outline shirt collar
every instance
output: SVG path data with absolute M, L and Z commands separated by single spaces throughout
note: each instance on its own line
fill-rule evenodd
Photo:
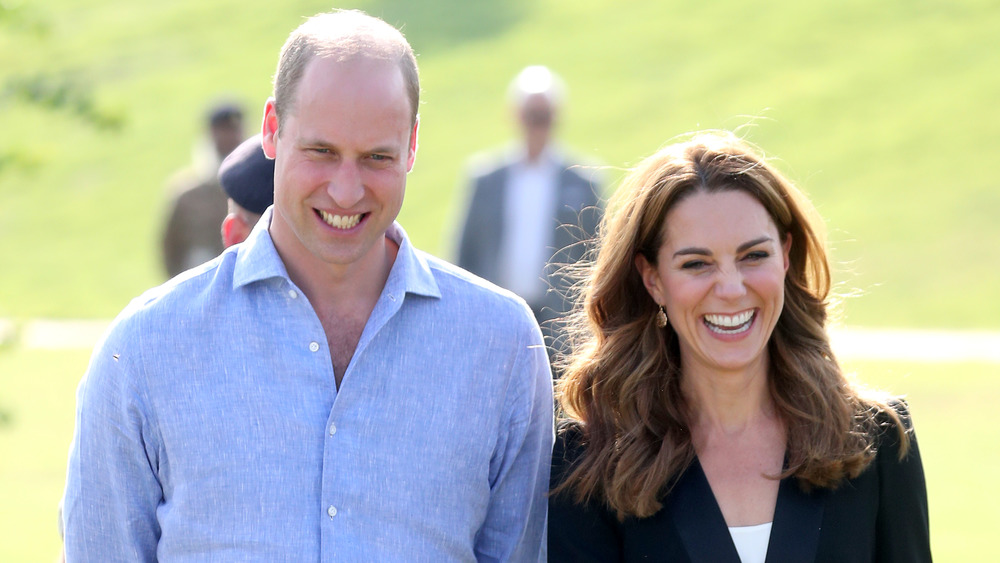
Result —
M 562 159 L 562 152 L 554 142 L 548 144 L 543 148 L 538 160 L 533 166 L 536 167 L 558 167 Z M 528 168 L 527 151 L 523 145 L 517 145 L 513 150 L 513 162 L 518 166 L 524 168 Z
M 233 274 L 233 289 L 255 282 L 275 278 L 281 278 L 288 279 L 288 274 L 279 256 L 268 231 L 273 213 L 273 206 L 267 208 L 252 230 L 249 236 L 239 246 Z
M 399 250 L 395 261 L 386 284 L 386 291 L 399 293 L 404 292 L 430 297 L 440 298 L 441 294 L 432 271 L 423 253 L 414 248 L 406 232 L 398 222 L 394 222 L 387 231 L 387 236 L 399 245 Z
M 233 274 L 233 289 L 259 281 L 275 278 L 289 279 L 286 269 L 275 247 L 268 230 L 273 214 L 273 206 L 267 208 L 247 238 L 239 247 Z M 441 294 L 432 272 L 423 253 L 414 248 L 406 232 L 396 221 L 387 229 L 387 236 L 399 245 L 399 250 L 387 281 L 383 293 L 398 294 L 410 293 L 431 297 L 440 298 Z

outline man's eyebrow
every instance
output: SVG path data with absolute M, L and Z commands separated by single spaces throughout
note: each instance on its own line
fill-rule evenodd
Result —
M 383 154 L 394 155 L 399 153 L 399 147 L 385 146 L 383 147 L 376 147 L 366 152 L 376 154 Z
M 332 144 L 320 139 L 316 138 L 301 138 L 297 141 L 300 146 L 317 147 L 327 148 L 331 148 L 334 146 Z

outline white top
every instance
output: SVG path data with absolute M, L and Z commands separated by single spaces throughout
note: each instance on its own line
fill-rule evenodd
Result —
M 742 563 L 764 563 L 766 556 L 772 522 L 762 524 L 728 528 Z
M 519 295 L 530 303 L 536 303 L 543 298 L 548 287 L 543 275 L 545 264 L 553 252 L 552 239 L 555 228 L 553 211 L 556 205 L 559 168 L 551 155 L 545 152 L 537 163 L 532 164 L 522 161 L 510 169 L 507 181 L 507 190 L 504 238 L 501 245 L 501 285 Z

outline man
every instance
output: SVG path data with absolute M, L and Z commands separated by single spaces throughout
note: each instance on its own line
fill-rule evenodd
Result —
M 181 174 L 180 178 L 172 181 L 173 198 L 170 204 L 161 241 L 161 247 L 164 267 L 169 278 L 209 260 L 220 254 L 223 248 L 218 236 L 218 226 L 226 214 L 226 197 L 217 180 L 218 165 L 243 139 L 244 134 L 242 110 L 233 104 L 225 103 L 217 106 L 209 112 L 208 121 L 212 150 L 211 162 L 200 166 L 211 170 L 197 169 Z
M 230 153 L 221 164 L 218 175 L 219 182 L 227 196 L 228 213 L 222 223 L 222 242 L 226 248 L 245 240 L 266 209 L 273 203 L 274 181 L 274 160 L 267 157 L 263 151 L 261 134 L 257 134 L 246 140 Z
M 543 561 L 548 465 L 553 435 L 551 381 L 539 330 L 524 302 L 459 269 L 414 249 L 396 219 L 417 148 L 419 82 L 413 51 L 397 29 L 359 12 L 347 11 L 313 17 L 292 34 L 281 52 L 272 99 L 265 104 L 262 150 L 275 161 L 274 201 L 244 243 L 230 247 L 217 259 L 143 295 L 119 316 L 98 348 L 79 388 L 77 426 L 69 461 L 65 507 L 67 560 L 384 561 Z
M 543 330 L 551 354 L 567 350 L 559 320 L 572 307 L 567 295 L 572 283 L 561 268 L 576 262 L 585 254 L 585 242 L 593 237 L 600 219 L 599 198 L 600 188 L 593 168 L 577 167 L 552 141 L 552 133 L 562 100 L 563 90 L 560 79 L 545 66 L 531 66 L 524 69 L 511 84 L 510 96 L 523 137 L 519 145 L 504 151 L 497 157 L 473 158 L 468 204 L 459 238 L 458 265 L 518 294 L 528 302 Z

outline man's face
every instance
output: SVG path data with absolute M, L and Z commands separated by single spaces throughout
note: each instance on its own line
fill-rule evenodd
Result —
M 530 157 L 534 158 L 546 146 L 549 141 L 555 117 L 555 109 L 549 99 L 543 94 L 532 94 L 523 100 L 520 106 L 518 115 Z
M 281 134 L 277 134 L 278 119 L 272 100 L 266 105 L 263 132 L 264 153 L 275 159 L 275 211 L 269 228 L 275 245 L 290 269 L 316 271 L 333 270 L 342 274 L 377 263 L 386 256 L 385 232 L 401 210 L 407 174 L 413 165 L 416 149 L 416 132 L 401 70 L 392 63 L 361 59 L 342 62 L 317 57 L 308 64 L 289 112 L 281 117 Z
M 244 137 L 243 121 L 241 117 L 232 117 L 217 124 L 211 126 L 211 135 L 216 151 L 220 158 L 224 158 L 229 154 L 243 141 Z
M 527 130 L 538 129 L 547 131 L 551 128 L 554 115 L 554 109 L 551 103 L 545 95 L 541 94 L 533 94 L 525 99 L 522 104 L 520 110 L 520 116 L 523 127 Z

